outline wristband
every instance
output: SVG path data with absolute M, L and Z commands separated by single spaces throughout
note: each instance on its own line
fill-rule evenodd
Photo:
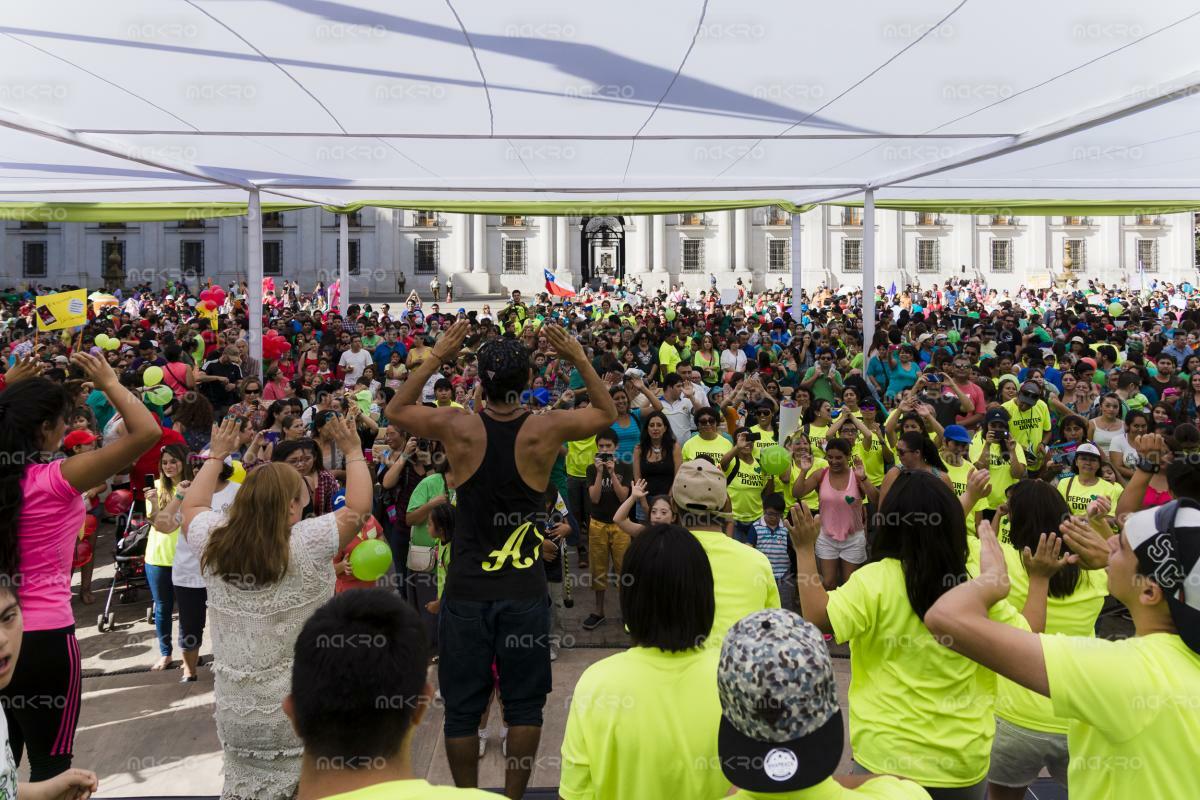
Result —
M 184 494 L 178 491 L 174 494 L 175 499 L 180 500 L 184 499 Z
M 1137 469 L 1152 475 L 1160 472 L 1160 465 L 1156 464 L 1145 458 L 1140 458 L 1137 464 Z
M 343 463 L 347 466 L 353 463 L 357 463 L 359 462 L 366 463 L 366 459 L 362 457 L 358 457 L 360 458 L 350 459 L 347 460 Z
M 213 456 L 209 456 L 204 459 L 205 462 L 212 461 L 216 461 L 224 463 L 224 458 L 220 457 Z

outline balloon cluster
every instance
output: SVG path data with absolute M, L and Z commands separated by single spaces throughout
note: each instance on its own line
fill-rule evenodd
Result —
M 120 346 L 120 340 L 103 333 L 94 336 L 95 346 L 108 351 L 117 350 Z
M 196 304 L 196 311 L 203 317 L 207 318 L 213 330 L 217 329 L 217 311 L 223 303 L 226 297 L 226 292 L 218 286 L 212 286 L 200 292 L 200 302 Z
M 270 360 L 277 360 L 291 350 L 291 344 L 281 335 L 275 329 L 269 329 L 264 336 L 262 345 L 263 353 L 263 358 Z
M 142 372 L 143 385 L 149 390 L 145 393 L 145 398 L 151 403 L 157 406 L 164 406 L 171 402 L 174 396 L 172 389 L 164 385 L 160 385 L 164 376 L 163 369 L 156 365 L 151 365 Z

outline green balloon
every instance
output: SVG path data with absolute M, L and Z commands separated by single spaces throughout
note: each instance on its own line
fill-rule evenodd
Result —
M 773 476 L 780 476 L 787 472 L 790 467 L 792 459 L 790 454 L 786 448 L 775 443 L 763 449 L 759 456 L 759 465 L 765 474 Z
M 107 334 L 101 333 L 102 334 L 97 334 L 94 338 L 95 345 L 103 349 L 106 349 L 109 338 Z
M 386 573 L 389 566 L 392 562 L 392 556 L 390 548 L 385 542 L 379 539 L 364 539 L 351 553 L 349 559 L 352 573 L 355 578 L 362 581 L 371 582 L 376 581 Z
M 170 387 L 164 386 L 157 386 L 147 392 L 147 396 L 153 404 L 161 407 L 170 403 L 174 396 Z
M 104 350 L 112 351 L 118 349 L 121 344 L 120 340 L 112 337 L 108 337 L 103 347 Z
M 152 365 L 145 370 L 143 374 L 143 379 L 145 387 L 154 387 L 161 383 L 164 375 L 162 368 L 156 365 Z
M 666 310 L 665 316 L 668 321 L 673 321 L 676 319 L 677 313 L 675 309 L 671 308 Z

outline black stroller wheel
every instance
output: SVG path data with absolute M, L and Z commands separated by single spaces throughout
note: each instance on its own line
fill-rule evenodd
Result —
M 107 631 L 110 627 L 110 620 L 107 614 L 101 613 L 97 618 L 97 628 L 98 632 L 103 633 Z

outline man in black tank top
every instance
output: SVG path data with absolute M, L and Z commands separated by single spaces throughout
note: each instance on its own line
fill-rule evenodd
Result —
M 531 415 L 521 407 L 520 398 L 532 380 L 530 353 L 520 341 L 509 337 L 487 341 L 478 352 L 478 369 L 487 406 L 479 413 L 418 405 L 421 388 L 440 367 L 458 357 L 471 323 L 460 319 L 437 340 L 429 357 L 411 372 L 386 409 L 389 421 L 412 435 L 442 441 L 456 481 L 456 521 L 439 620 L 439 682 L 445 702 L 445 733 L 448 758 L 456 786 L 477 786 L 478 725 L 490 699 L 495 664 L 506 723 L 509 727 L 505 794 L 512 798 L 522 797 L 537 751 L 545 699 L 551 688 L 549 637 L 549 597 L 541 557 L 546 521 L 542 500 L 557 453 L 565 442 L 586 438 L 610 427 L 616 420 L 615 404 L 578 341 L 560 327 L 548 324 L 543 330 L 559 357 L 571 362 L 583 378 L 593 404 L 585 408 Z

